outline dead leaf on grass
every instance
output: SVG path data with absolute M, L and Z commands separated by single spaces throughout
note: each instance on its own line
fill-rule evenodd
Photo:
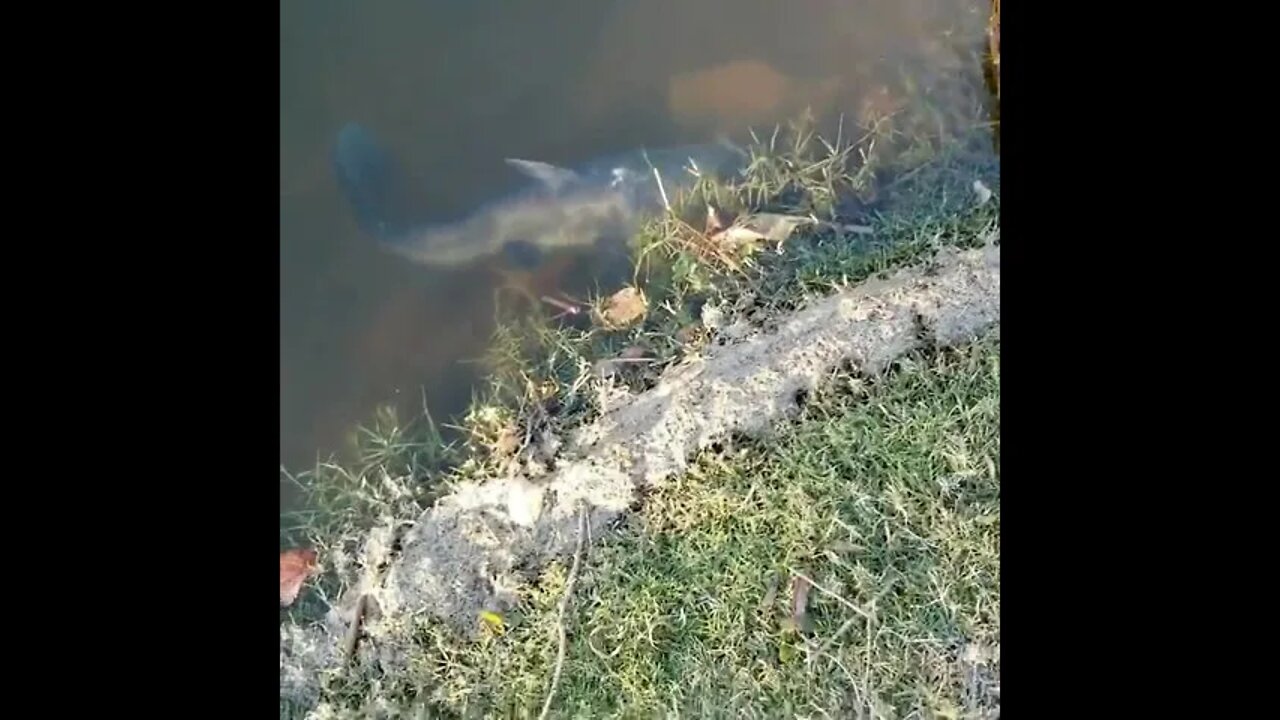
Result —
M 813 623 L 807 612 L 807 604 L 811 587 L 809 582 L 805 578 L 797 576 L 793 580 L 792 586 L 793 600 L 792 607 L 793 611 L 792 620 L 797 631 L 808 634 L 813 631 Z
M 622 329 L 636 324 L 645 317 L 647 310 L 647 302 L 643 293 L 635 287 L 626 287 L 610 296 L 595 313 L 595 318 L 598 323 L 608 329 Z
M 492 444 L 491 448 L 495 457 L 502 459 L 512 456 L 519 449 L 521 441 L 521 437 L 517 428 L 512 425 L 508 424 L 502 427 Z
M 487 631 L 495 635 L 503 635 L 506 631 L 506 623 L 503 617 L 498 613 L 488 610 L 483 610 L 479 613 L 479 617 Z
M 766 241 L 775 243 L 780 247 L 799 227 L 815 223 L 812 218 L 774 213 L 757 213 L 740 217 L 729 226 L 711 236 L 713 240 L 736 246 L 757 243 Z
M 975 179 L 972 186 L 975 193 L 978 199 L 978 206 L 985 205 L 992 198 L 993 194 L 992 190 L 988 187 L 979 179 Z
M 314 571 L 316 566 L 317 554 L 314 550 L 306 548 L 294 548 L 280 553 L 280 601 L 282 607 L 289 607 L 296 599 L 302 586 Z

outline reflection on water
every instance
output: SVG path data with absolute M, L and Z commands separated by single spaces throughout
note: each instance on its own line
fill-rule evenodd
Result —
M 346 433 L 384 401 L 399 400 L 408 414 L 421 411 L 423 391 L 437 417 L 458 413 L 470 398 L 473 366 L 460 361 L 480 356 L 492 330 L 495 273 L 492 263 L 441 272 L 386 255 L 359 233 L 336 184 L 329 158 L 337 131 L 350 121 L 372 127 L 414 177 L 429 215 L 452 219 L 510 188 L 518 180 L 501 160 L 515 156 L 569 165 L 591 157 L 641 147 L 702 141 L 789 119 L 808 106 L 821 116 L 885 111 L 902 82 L 900 69 L 909 58 L 947 69 L 972 64 L 979 85 L 988 0 L 804 0 L 782 4 L 772 0 L 545 0 L 539 3 L 492 0 L 457 1 L 281 0 L 281 460 L 295 469 L 338 450 Z M 543 275 L 547 284 L 571 280 Z

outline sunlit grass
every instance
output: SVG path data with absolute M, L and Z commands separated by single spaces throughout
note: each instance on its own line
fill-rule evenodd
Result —
M 657 490 L 625 527 L 588 552 L 565 625 L 571 635 L 555 717 L 780 717 L 981 717 L 999 701 L 999 343 L 989 338 L 958 350 L 907 358 L 891 375 L 874 382 L 846 374 L 811 399 L 798 422 L 767 443 L 739 442 L 702 455 L 687 474 Z M 430 710 L 428 716 L 535 717 L 544 699 L 556 654 L 557 610 L 568 568 L 557 563 L 524 592 L 519 610 L 507 619 L 506 634 L 477 643 L 461 642 L 431 621 L 405 621 L 410 658 L 406 675 L 380 678 L 379 699 Z M 806 608 L 812 631 L 801 634 L 793 621 L 793 582 L 801 575 L 815 583 Z M 340 687 L 357 706 L 375 701 L 367 678 L 354 677 Z
M 643 509 L 621 532 L 589 550 L 568 616 L 569 652 L 552 716 L 976 717 L 999 704 L 999 345 L 990 339 L 960 351 L 916 357 L 883 382 L 845 375 L 812 397 L 799 422 L 770 443 L 729 443 L 647 498 Z M 287 615 L 291 623 L 315 622 L 358 575 L 360 540 L 371 527 L 411 521 L 457 481 L 502 475 L 535 430 L 562 434 L 597 417 L 604 388 L 620 385 L 635 393 L 651 387 L 666 366 L 704 351 L 709 325 L 758 327 L 809 300 L 948 247 L 972 247 L 999 237 L 999 162 L 991 153 L 983 105 L 969 85 L 907 77 L 899 106 L 859 127 L 841 121 L 827 137 L 808 118 L 754 135 L 747 172 L 731 183 L 702 178 L 633 239 L 633 283 L 648 299 L 642 323 L 610 329 L 590 320 L 615 287 L 586 298 L 579 314 L 553 321 L 560 308 L 535 305 L 503 317 L 482 364 L 486 374 L 466 415 L 448 422 L 460 439 L 448 445 L 430 416 L 408 424 L 386 411 L 358 431 L 351 458 L 283 477 L 305 490 L 303 509 L 282 519 L 282 546 L 306 543 L 320 550 L 324 575 Z M 393 678 L 358 667 L 325 679 L 322 710 L 334 716 L 368 710 L 430 712 L 414 717 L 536 717 L 554 667 L 557 618 L 568 567 L 555 564 L 523 590 L 521 610 L 506 619 L 506 633 L 472 644 L 423 619 L 398 619 L 409 669 Z M 728 250 L 711 245 L 702 231 L 708 202 L 730 214 L 765 210 L 838 221 L 798 232 L 781 246 Z M 798 572 L 818 583 L 809 603 L 813 634 L 801 637 L 787 622 L 791 582 Z M 976 178 L 995 191 L 988 203 L 975 202 Z M 838 229 L 852 212 L 864 233 Z

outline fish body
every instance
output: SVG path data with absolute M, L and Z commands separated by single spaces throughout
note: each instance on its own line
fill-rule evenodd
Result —
M 748 156 L 729 142 L 635 151 L 593 160 L 572 169 L 537 161 L 507 158 L 507 164 L 521 173 L 528 181 L 517 191 L 484 204 L 463 218 L 450 222 L 429 222 L 415 213 L 403 170 L 367 129 L 352 123 L 340 131 L 333 156 L 339 183 L 361 229 L 394 253 L 429 266 L 454 266 L 501 254 L 521 265 L 535 264 L 542 253 L 561 249 L 590 247 L 600 242 L 626 242 L 639 228 L 645 217 L 663 208 L 663 192 L 669 197 L 696 179 L 687 169 L 720 177 L 742 170 Z

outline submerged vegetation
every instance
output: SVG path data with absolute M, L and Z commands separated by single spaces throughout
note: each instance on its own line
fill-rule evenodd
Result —
M 403 618 L 407 671 L 389 677 L 370 666 L 343 667 L 324 679 L 316 715 L 534 717 L 544 708 L 553 675 L 561 677 L 553 699 L 555 716 L 754 716 L 979 717 L 999 704 L 999 342 L 990 338 L 963 349 L 915 356 L 882 380 L 843 374 L 809 400 L 799 421 L 769 442 L 726 442 L 698 458 L 687 474 L 652 493 L 634 518 L 582 558 L 570 604 L 560 607 L 574 563 L 555 564 L 521 592 L 519 613 L 481 620 L 489 632 L 479 641 L 458 638 L 428 620 Z M 525 471 L 555 452 L 526 452 L 537 437 L 559 436 L 596 418 L 612 387 L 643 392 L 672 364 L 695 357 L 708 346 L 769 325 L 782 312 L 947 246 L 976 246 L 999 237 L 999 163 L 993 152 L 982 83 L 967 75 L 978 62 L 927 83 L 905 73 L 892 98 L 822 132 L 809 117 L 752 137 L 748 170 L 731 183 L 703 178 L 637 235 L 629 249 L 629 281 L 583 300 L 564 298 L 505 308 L 484 363 L 487 378 L 448 441 L 428 412 L 408 423 L 388 409 L 357 433 L 354 458 L 283 476 L 304 493 L 303 510 L 281 517 L 281 548 L 314 547 L 320 565 L 281 623 L 316 623 L 364 572 L 364 540 L 372 529 L 394 530 L 412 521 L 456 483 Z M 282 697 L 281 717 L 306 711 Z

